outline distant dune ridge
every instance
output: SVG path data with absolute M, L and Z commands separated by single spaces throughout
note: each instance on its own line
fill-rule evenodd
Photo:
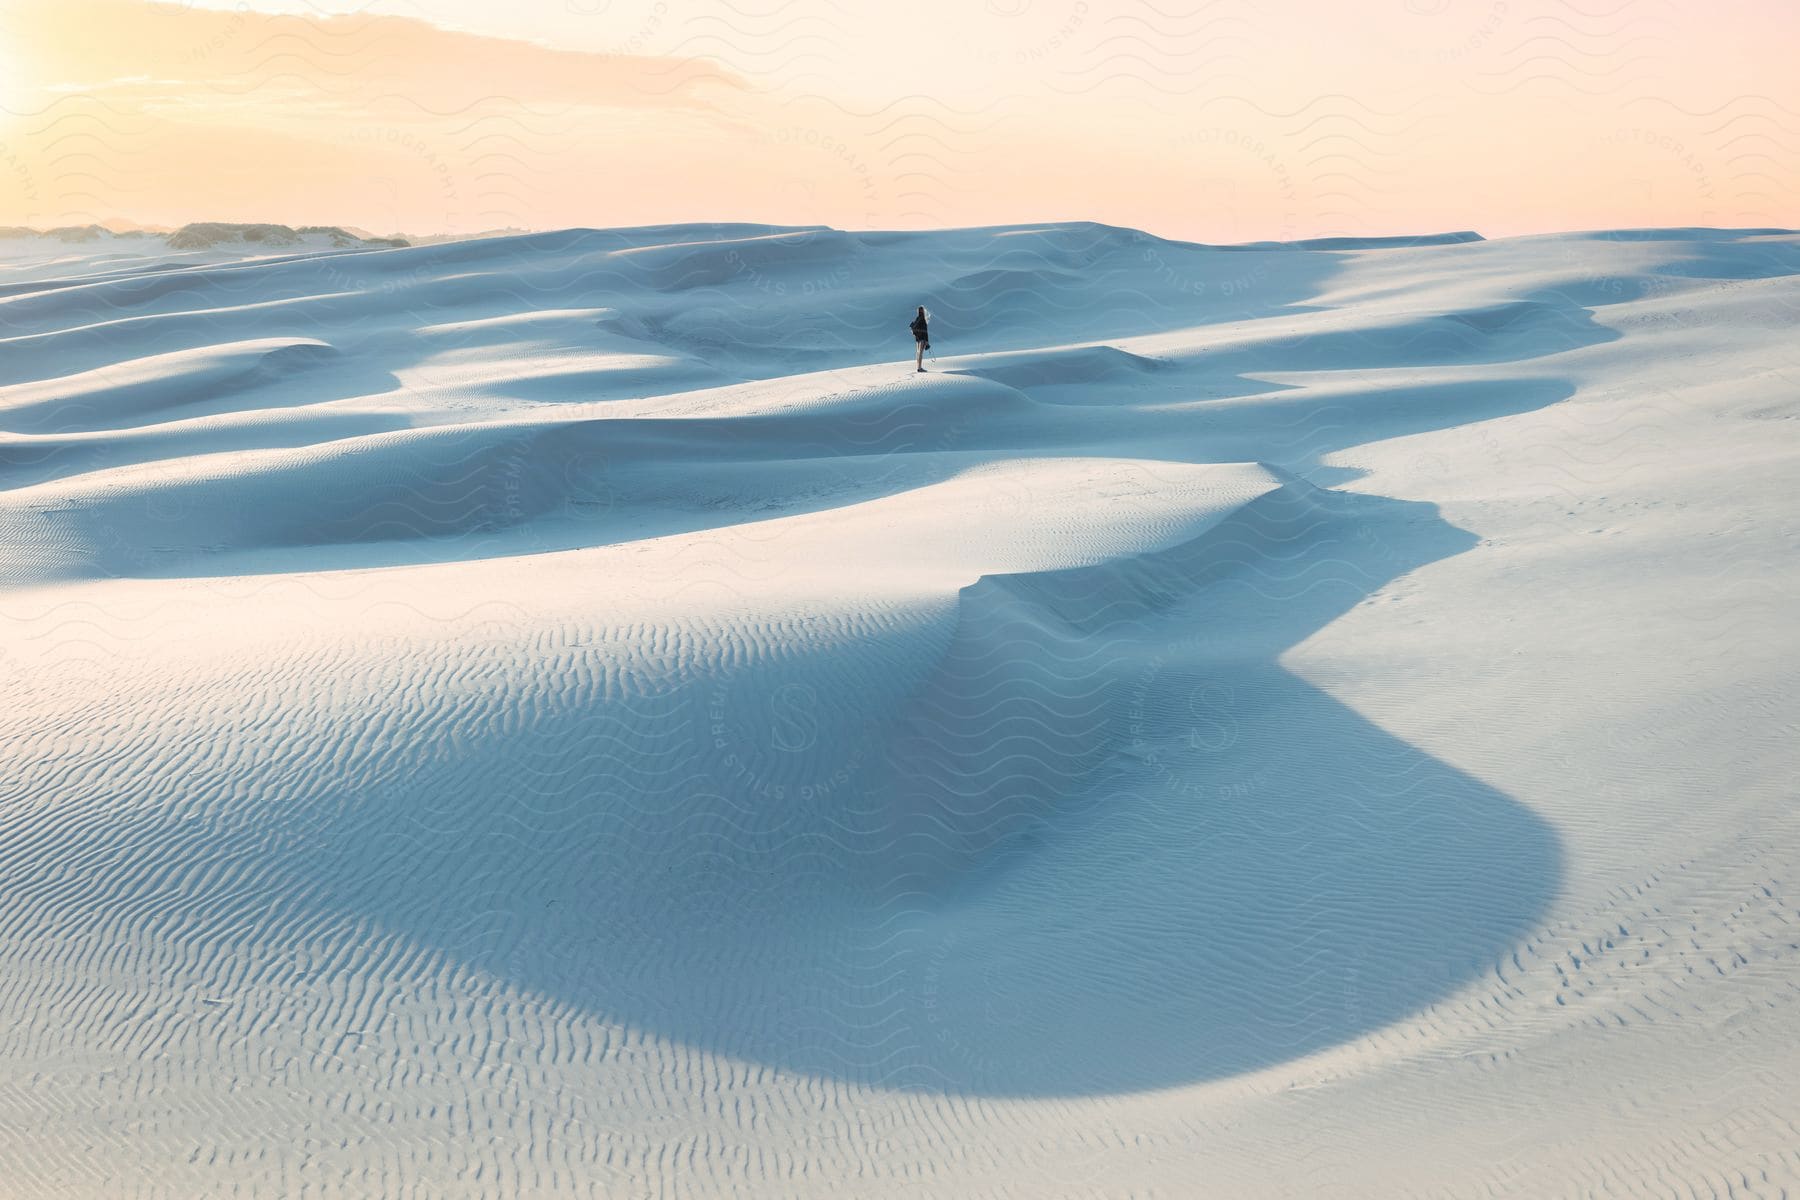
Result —
M 304 226 L 295 228 L 284 225 L 264 223 L 201 222 L 188 224 L 172 231 L 115 223 L 57 227 L 41 230 L 24 227 L 0 227 L 0 239 L 42 239 L 79 243 L 111 240 L 119 238 L 160 240 L 173 250 L 198 250 L 230 245 L 288 247 L 316 243 L 319 239 L 336 248 L 402 247 L 409 244 L 404 238 L 382 238 L 334 226 Z
M 1 1196 L 770 1196 L 1783 1194 L 1800 1188 L 1796 746 L 1795 500 L 1800 233 L 1663 229 L 1489 240 L 1472 233 L 1204 247 L 1095 223 L 1062 223 L 874 233 L 742 223 L 566 230 L 407 246 L 333 227 L 201 223 L 172 231 L 0 230 L 0 1062 Z M 932 311 L 930 371 L 914 373 L 908 320 Z

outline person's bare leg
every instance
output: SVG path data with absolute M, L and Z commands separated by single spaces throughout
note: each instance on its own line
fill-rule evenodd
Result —
M 925 347 L 923 342 L 917 342 L 916 367 L 921 373 L 924 369 L 922 365 L 923 356 Z

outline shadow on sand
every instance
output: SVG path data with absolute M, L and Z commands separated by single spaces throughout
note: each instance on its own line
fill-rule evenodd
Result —
M 546 708 L 525 727 L 477 739 L 456 757 L 433 757 L 381 794 L 355 797 L 289 867 L 385 926 L 554 1001 L 737 1058 L 864 1085 L 995 1095 L 1078 1095 L 1158 1088 L 1258 1069 L 1362 1035 L 1421 1009 L 1485 974 L 1528 932 L 1559 883 L 1558 842 L 1538 817 L 1494 789 L 1394 737 L 1280 666 L 1279 655 L 1400 574 L 1466 549 L 1473 540 L 1423 505 L 1318 490 L 1296 479 L 1175 549 L 1082 570 L 986 578 L 962 593 L 952 632 L 901 710 L 874 724 L 839 715 L 795 664 L 670 693 Z M 721 721 L 763 719 L 760 741 L 715 739 Z
M 1185 545 L 1091 568 L 981 579 L 958 596 L 953 613 L 899 645 L 812 640 L 729 675 L 680 685 L 622 686 L 608 646 L 573 654 L 532 628 L 531 675 L 507 675 L 491 645 L 462 645 L 422 666 L 394 659 L 395 689 L 425 689 L 425 705 L 315 699 L 313 743 L 293 745 L 281 673 L 263 670 L 226 696 L 198 698 L 194 716 L 234 753 L 153 774 L 191 796 L 255 797 L 196 822 L 179 803 L 127 805 L 79 844 L 25 865 L 52 880 L 69 860 L 101 864 L 89 912 L 157 911 L 169 862 L 215 885 L 166 920 L 294 946 L 342 929 L 348 958 L 318 955 L 327 975 L 384 938 L 444 955 L 471 984 L 455 1003 L 491 1003 L 497 980 L 554 1005 L 745 1061 L 834 1081 L 975 1095 L 1065 1096 L 1131 1092 L 1250 1072 L 1372 1032 L 1476 982 L 1534 926 L 1562 873 L 1557 838 L 1529 809 L 1385 731 L 1283 667 L 1281 655 L 1396 578 L 1474 544 L 1427 505 L 1322 490 L 1292 478 Z M 1299 399 L 1267 429 L 1230 411 L 1199 421 L 1171 458 L 1217 453 L 1206 434 L 1289 463 L 1372 436 L 1365 422 L 1324 420 L 1337 399 Z M 1467 391 L 1420 388 L 1378 396 L 1380 437 L 1464 422 L 1552 402 L 1567 389 L 1543 380 Z M 387 1018 L 373 1002 L 342 1020 L 375 1027 Z M 855 702 L 878 685 L 900 698 L 888 709 Z M 1212 369 L 1233 374 L 1263 361 L 1246 354 Z M 986 434 L 954 449 L 987 455 Z

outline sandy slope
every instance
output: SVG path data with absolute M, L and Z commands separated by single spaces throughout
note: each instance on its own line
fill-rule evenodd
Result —
M 1795 809 L 1799 236 L 1686 230 L 1372 247 L 1206 249 L 1077 224 L 901 235 L 733 226 L 567 232 L 394 250 L 233 259 L 26 262 L 0 295 L 0 457 L 5 756 L 0 845 L 0 1196 L 1126 1195 L 1786 1195 L 1800 1184 L 1800 815 Z M 904 324 L 917 301 L 937 314 L 935 372 L 913 375 Z

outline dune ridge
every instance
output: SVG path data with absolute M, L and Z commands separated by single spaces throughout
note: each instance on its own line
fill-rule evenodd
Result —
M 5 760 L 0 786 L 0 1196 L 977 1195 L 1632 1195 L 1652 1177 L 1677 1190 L 1775 1196 L 1800 1184 L 1796 1146 L 1793 737 L 1792 352 L 1778 335 L 1800 306 L 1800 234 L 1657 230 L 1484 241 L 1472 234 L 1211 248 L 1076 222 L 904 233 L 726 224 L 540 233 L 406 247 L 207 245 L 204 259 L 95 237 L 0 270 L 0 454 Z M 918 303 L 933 311 L 934 358 L 916 375 L 905 324 Z

